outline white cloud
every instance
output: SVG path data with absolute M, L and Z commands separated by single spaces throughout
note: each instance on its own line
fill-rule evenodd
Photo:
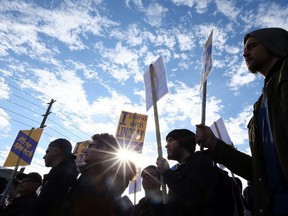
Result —
M 156 45 L 154 46 L 165 46 L 170 49 L 173 50 L 176 43 L 176 40 L 174 34 L 173 35 L 174 31 L 170 32 L 166 30 L 161 30 L 159 31 L 158 31 L 155 39 L 153 39 L 155 40 L 150 42 L 152 42 Z
M 195 0 L 172 0 L 173 3 L 179 6 L 180 5 L 185 5 L 189 7 L 191 7 L 195 4 Z
M 126 5 L 129 9 L 130 8 L 130 4 L 128 3 L 132 2 L 136 7 L 137 8 L 141 11 L 142 10 L 143 10 L 142 0 L 125 0 Z
M 111 34 L 110 34 L 111 36 L 126 42 L 130 46 L 137 46 L 142 44 L 145 37 L 141 34 L 143 34 L 142 30 L 135 24 L 128 26 L 128 30 L 118 29 L 112 30 Z
M 288 16 L 288 10 L 287 5 L 283 2 L 282 6 L 278 0 L 276 4 L 275 0 L 274 2 L 264 3 L 258 4 L 258 6 L 256 9 L 254 8 L 243 12 L 243 15 L 241 15 L 241 19 L 243 20 L 245 24 L 244 29 L 245 33 L 248 31 L 254 30 L 255 28 L 264 27 L 280 27 L 286 29 L 288 28 L 287 20 Z
M 78 62 L 70 60 L 67 60 L 68 64 L 73 66 L 73 69 L 78 71 L 83 74 L 86 79 L 99 79 L 97 71 L 91 69 L 85 64 Z
M 160 27 L 165 16 L 168 11 L 168 9 L 164 7 L 157 3 L 153 3 L 149 5 L 146 12 L 146 19 L 145 17 L 146 22 L 150 24 L 151 26 L 156 27 Z
M 243 63 L 239 66 L 241 67 L 235 67 L 235 64 L 233 68 L 231 66 L 230 68 L 231 82 L 229 83 L 229 87 L 234 90 L 238 90 L 241 87 L 248 84 L 253 82 L 256 79 L 255 74 L 250 73 L 248 70 L 246 65 L 244 61 L 241 62 Z
M 10 49 L 19 54 L 27 54 L 34 58 L 41 56 L 48 56 L 60 52 L 54 47 L 47 47 L 49 45 L 42 42 L 38 34 L 45 34 L 45 35 L 56 39 L 64 43 L 71 49 L 84 49 L 85 47 L 81 37 L 89 33 L 100 36 L 106 28 L 119 25 L 117 24 L 119 23 L 109 20 L 106 16 L 100 17 L 96 10 L 95 16 L 92 16 L 89 10 L 89 5 L 79 7 L 79 5 L 68 4 L 60 9 L 52 10 L 48 10 L 38 7 L 34 7 L 30 4 L 25 3 L 18 1 L 20 2 L 12 2 L 8 4 L 5 2 L 0 9 L 4 15 L 9 16 L 9 11 L 14 10 L 21 14 L 18 16 L 14 16 L 12 20 L 4 16 L 2 16 L 1 24 L 6 26 L 0 30 L 2 33 L 0 38 L 3 42 L 1 48 L 3 55 L 7 55 L 7 50 Z
M 189 33 L 185 34 L 179 33 L 178 35 L 177 33 L 178 44 L 179 42 L 179 47 L 180 51 L 191 50 L 195 47 L 195 43 L 194 36 L 192 32 Z
M 0 92 L 0 99 L 8 99 L 9 97 L 10 89 L 6 82 L 5 83 L 5 79 L 2 77 L 0 77 L 0 87 L 1 85 Z
M 47 70 L 35 69 L 34 68 L 33 73 L 35 77 L 30 79 L 26 79 L 23 83 L 26 84 L 21 87 L 27 88 L 27 85 L 32 87 L 36 89 L 41 92 L 41 90 L 45 89 L 45 95 L 40 95 L 38 96 L 44 100 L 42 101 L 47 101 L 52 98 L 56 100 L 61 101 L 62 105 L 70 108 L 73 112 L 77 113 L 88 105 L 85 92 L 83 88 L 83 80 L 76 76 L 76 74 L 72 71 L 65 70 L 54 73 Z M 57 108 L 61 109 L 63 108 L 56 103 L 52 106 L 57 110 Z M 73 94 L 73 100 L 70 99 Z
M 169 82 L 169 87 L 170 93 L 160 100 L 164 102 L 159 102 L 159 107 L 162 111 L 161 115 L 165 116 L 166 125 L 173 128 L 174 123 L 180 121 L 184 121 L 189 120 L 192 127 L 201 122 L 201 116 L 198 115 L 201 111 L 202 102 L 201 98 L 199 84 L 193 87 L 189 87 L 184 83 L 178 81 L 173 84 Z M 206 118 L 208 123 L 214 121 L 219 115 L 220 110 L 222 109 L 221 100 L 217 99 L 213 97 L 208 97 L 207 102 Z
M 172 3 L 177 4 L 175 5 L 180 6 L 182 5 L 187 6 L 191 8 L 194 6 L 195 3 L 195 8 L 197 12 L 201 14 L 205 12 L 206 10 L 207 12 L 207 9 L 211 0 L 196 0 L 198 1 L 192 0 L 172 0 Z
M 258 13 L 256 14 L 256 18 L 255 23 L 264 27 L 281 27 L 287 29 L 288 27 L 287 21 L 288 17 L 288 9 L 287 5 L 283 6 L 281 6 L 278 4 L 274 2 L 272 3 L 268 3 L 260 4 L 258 8 Z
M 211 4 L 211 0 L 201 0 L 199 1 L 200 0 L 196 1 L 196 5 L 195 7 L 197 12 L 201 14 L 205 13 L 207 11 L 209 4 L 210 2 Z
M 10 131 L 10 118 L 8 114 L 3 108 L 4 107 L 0 106 L 0 130 L 3 130 L 4 133 L 8 133 L 6 132 Z M 6 80 L 2 77 L 0 77 L 0 87 L 1 85 L 0 92 L 0 100 L 7 99 L 5 100 L 9 99 L 10 92 L 10 88 L 9 87 L 5 81 Z M 0 137 L 5 135 L 3 134 L 1 134 Z
M 0 110 L 0 130 L 4 132 L 0 135 L 0 137 L 6 136 L 4 134 L 10 131 L 11 127 L 10 129 L 10 118 L 8 114 L 9 113 L 6 113 L 1 107 Z
M 0 40 L 4 42 L 1 43 L 1 48 L 3 55 L 7 54 L 8 50 L 12 50 L 16 53 L 22 55 L 20 54 L 25 54 L 29 55 L 34 58 L 38 56 L 48 55 L 52 53 L 49 49 L 45 47 L 45 45 L 38 40 L 37 29 L 36 27 L 28 23 L 23 22 L 23 20 L 21 24 L 17 22 L 6 19 L 0 20 L 7 27 L 5 28 L 1 28 L 0 32 L 1 32 Z
M 138 51 L 137 53 L 133 50 L 128 47 L 123 46 L 121 42 L 117 42 L 115 49 L 108 49 L 101 46 L 100 50 L 99 50 L 102 54 L 102 56 L 105 60 L 106 61 L 98 65 L 100 67 L 105 71 L 110 74 L 116 79 L 120 82 L 123 82 L 130 78 L 132 77 L 130 76 L 136 75 L 137 80 L 135 81 L 139 81 L 139 74 L 140 68 L 138 64 L 138 60 L 142 53 Z M 145 49 L 141 51 L 145 53 Z
M 248 133 L 247 126 L 250 119 L 252 115 L 252 105 L 250 105 L 244 107 L 242 112 L 241 112 L 234 118 L 224 119 L 226 127 L 231 139 L 235 146 L 240 145 L 247 144 L 248 140 Z
M 236 20 L 238 15 L 240 12 L 240 11 L 235 5 L 235 1 L 227 0 L 217 0 L 215 1 L 218 11 L 230 19 L 231 21 L 235 21 Z

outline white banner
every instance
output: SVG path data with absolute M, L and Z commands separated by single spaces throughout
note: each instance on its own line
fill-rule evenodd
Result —
M 225 126 L 224 122 L 222 118 L 219 119 L 210 126 L 211 129 L 216 137 L 222 140 L 226 143 L 230 145 L 232 145 L 232 142 L 230 138 L 227 130 Z
M 212 68 L 213 63 L 212 58 L 212 46 L 213 30 L 212 30 L 208 39 L 205 44 L 202 57 L 202 62 L 203 68 L 201 76 L 201 89 L 208 76 L 208 75 Z
M 154 78 L 155 87 L 156 101 L 157 101 L 163 97 L 164 95 L 168 93 L 168 89 L 166 76 L 166 72 L 162 56 L 160 56 L 154 64 L 153 62 Z M 144 75 L 145 92 L 146 102 L 146 109 L 147 111 L 151 108 L 153 104 L 152 91 L 150 73 L 150 69 L 148 69 L 148 70 Z

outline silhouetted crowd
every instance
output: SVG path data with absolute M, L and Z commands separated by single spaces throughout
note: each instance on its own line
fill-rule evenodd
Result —
M 244 44 L 243 55 L 250 73 L 260 73 L 265 78 L 263 92 L 254 106 L 253 115 L 248 125 L 250 147 L 252 156 L 239 151 L 216 137 L 208 126 L 201 124 L 196 126 L 196 133 L 186 129 L 176 129 L 169 132 L 166 137 L 167 161 L 163 156 L 156 159 L 156 166 L 152 165 L 145 167 L 141 173 L 137 174 L 136 167 L 132 161 L 119 160 L 117 153 L 121 147 L 113 135 L 105 133 L 93 135 L 88 147 L 85 151 L 85 165 L 80 170 L 76 165 L 71 143 L 65 139 L 56 139 L 49 144 L 44 157 L 45 165 L 51 168 L 50 172 L 42 178 L 41 174 L 34 172 L 26 174 L 20 173 L 13 179 L 9 181 L 1 181 L 2 196 L 0 206 L 0 216 L 134 216 L 251 216 L 288 216 L 288 210 L 288 38 L 288 32 L 280 28 L 263 28 L 248 33 L 244 38 Z M 141 175 L 145 195 L 135 206 L 127 196 L 122 196 L 130 181 L 134 181 L 137 175 Z M 247 180 L 247 186 L 242 191 L 242 182 L 234 174 Z M 175 160 L 177 164 L 171 169 L 167 160 Z M 218 163 L 224 165 L 232 174 L 218 167 Z M 201 145 L 201 151 L 196 151 L 196 144 Z

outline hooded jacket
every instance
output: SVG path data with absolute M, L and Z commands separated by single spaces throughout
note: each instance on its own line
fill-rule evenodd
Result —
M 288 125 L 288 32 L 279 28 L 268 28 L 257 30 L 246 35 L 244 39 L 244 44 L 251 35 L 260 42 L 274 55 L 281 58 L 279 62 L 281 65 L 274 69 L 273 74 L 268 73 L 269 82 L 266 78 L 265 82 L 268 101 L 268 113 L 272 135 L 274 142 L 276 152 L 276 156 L 280 164 L 281 170 L 284 175 L 287 182 L 288 182 Z M 270 202 L 269 197 L 268 180 L 266 174 L 265 168 L 263 144 L 262 144 L 260 131 L 257 122 L 257 118 L 263 96 L 262 94 L 254 105 L 253 117 L 251 119 L 248 125 L 249 133 L 249 141 L 252 157 L 236 150 L 219 140 L 218 141 L 214 154 L 214 159 L 218 162 L 223 164 L 232 171 L 248 180 L 252 180 L 253 185 L 254 215 L 271 215 L 271 209 L 269 209 Z

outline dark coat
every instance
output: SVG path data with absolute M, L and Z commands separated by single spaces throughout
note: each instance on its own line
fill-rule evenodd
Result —
M 104 173 L 99 165 L 94 165 L 82 171 L 81 175 L 75 184 L 71 189 L 68 195 L 63 204 L 60 214 L 62 216 L 93 216 L 97 215 L 114 216 L 116 213 L 114 202 L 114 194 L 112 186 L 114 178 L 110 176 L 108 172 Z
M 29 216 L 31 213 L 31 208 L 33 204 L 37 197 L 36 192 L 32 192 L 22 196 L 14 198 L 11 204 L 8 205 L 4 210 L 3 214 L 0 215 L 2 216 Z
M 22 196 L 14 198 L 11 204 L 8 205 L 4 210 L 3 214 L 0 215 L 2 216 L 26 216 L 30 215 L 31 208 L 33 204 L 37 197 L 37 196 L 36 192 L 32 192 Z
M 169 188 L 168 200 L 167 215 L 174 216 L 186 216 L 191 215 L 195 216 L 202 215 L 213 215 L 212 202 L 213 197 L 214 193 L 216 175 L 214 170 L 213 163 L 210 157 L 200 152 L 196 152 L 188 157 L 175 171 L 171 169 L 164 172 L 163 177 L 165 182 Z
M 272 134 L 274 141 L 276 153 L 280 166 L 287 182 L 288 182 L 288 107 L 288 59 L 286 59 L 280 68 L 272 76 L 268 83 L 266 84 L 269 110 L 269 117 Z M 254 106 L 254 114 L 249 124 L 249 136 L 250 146 L 253 158 L 253 186 L 254 192 L 253 196 L 254 200 L 254 215 L 269 215 L 268 202 L 269 204 L 269 197 L 267 177 L 265 175 L 264 159 L 262 142 L 259 133 L 257 126 L 257 115 L 262 97 L 262 95 Z
M 140 200 L 137 205 L 135 205 L 132 216 L 160 216 L 164 215 L 164 206 L 162 200 L 162 195 L 160 191 L 159 198 L 161 198 L 156 201 L 147 200 L 145 197 L 141 199 Z
M 265 172 L 265 168 L 263 148 L 259 132 L 257 128 L 257 121 L 256 117 L 259 109 L 259 104 L 263 96 L 261 96 L 254 106 L 254 114 L 248 125 L 249 131 L 249 139 L 252 157 L 236 150 L 230 146 L 219 140 L 213 155 L 214 161 L 221 163 L 233 172 L 252 182 L 253 183 L 254 215 L 262 215 L 266 216 L 270 215 L 269 204 L 269 200 L 268 181 Z M 286 59 L 283 64 L 280 70 L 276 71 L 271 78 L 267 85 L 269 116 L 272 134 L 274 140 L 277 158 L 278 159 L 283 173 L 288 182 L 288 135 L 287 129 L 288 127 L 288 59 Z
M 78 170 L 75 161 L 72 159 L 68 159 L 61 162 L 50 170 L 50 172 L 44 177 L 43 184 L 40 195 L 36 200 L 35 204 L 33 208 L 33 215 L 38 216 L 53 216 L 57 215 L 66 196 L 70 188 L 75 182 L 77 178 L 78 174 Z

